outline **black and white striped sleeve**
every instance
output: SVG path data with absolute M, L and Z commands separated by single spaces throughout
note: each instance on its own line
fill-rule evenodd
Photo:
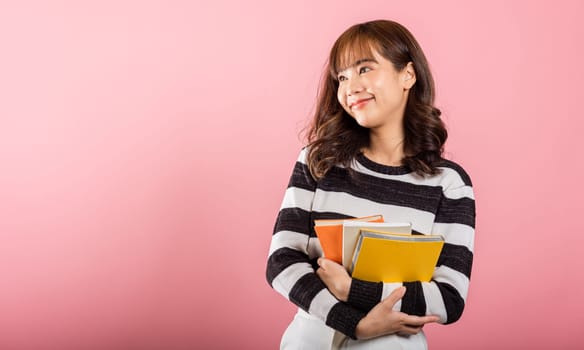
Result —
M 271 242 L 267 264 L 266 277 L 271 287 L 302 309 L 310 314 L 319 318 L 329 326 L 355 339 L 355 329 L 357 324 L 366 313 L 336 299 L 316 274 L 310 259 L 308 249 L 308 244 L 312 228 L 311 215 L 310 215 L 316 187 L 316 182 L 312 179 L 305 161 L 307 149 L 303 149 L 296 163 L 277 218 Z
M 449 324 L 455 322 L 461 317 L 467 298 L 474 252 L 475 216 L 475 203 L 474 194 L 470 180 L 467 175 L 463 174 L 464 183 L 455 185 L 445 190 L 444 195 L 437 212 L 435 221 L 431 233 L 443 235 L 446 240 L 440 256 L 431 282 L 418 284 L 414 288 L 419 288 L 424 299 L 423 305 L 418 306 L 418 313 L 440 315 L 440 323 Z M 421 297 L 418 302 L 422 303 Z

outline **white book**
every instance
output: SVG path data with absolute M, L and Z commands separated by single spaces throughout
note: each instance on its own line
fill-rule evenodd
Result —
M 342 265 L 349 271 L 352 262 L 352 258 L 358 241 L 361 229 L 372 229 L 378 232 L 380 231 L 389 233 L 406 234 L 411 234 L 412 228 L 412 224 L 408 222 L 367 222 L 343 221 L 342 253 Z

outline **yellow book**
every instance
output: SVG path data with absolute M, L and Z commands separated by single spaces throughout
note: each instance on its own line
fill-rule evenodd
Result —
M 392 234 L 370 230 L 362 230 L 356 246 L 351 268 L 352 277 L 370 282 L 397 282 L 430 281 L 444 243 L 444 238 L 439 235 L 414 235 Z
M 360 231 L 364 229 L 374 230 L 378 232 L 382 231 L 387 233 L 402 234 L 411 234 L 412 228 L 411 223 L 407 222 L 398 223 L 396 222 L 371 222 L 349 221 L 343 221 L 342 238 L 342 265 L 348 270 L 350 269 L 353 255 L 360 235 Z

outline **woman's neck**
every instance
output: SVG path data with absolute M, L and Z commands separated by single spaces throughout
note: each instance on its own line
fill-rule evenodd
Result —
M 385 165 L 394 166 L 399 166 L 403 164 L 402 161 L 404 157 L 404 152 L 403 145 L 404 137 L 403 128 L 394 128 L 389 133 L 386 129 L 383 133 L 378 130 L 370 130 L 370 139 L 369 146 L 363 150 L 364 155 L 374 162 Z

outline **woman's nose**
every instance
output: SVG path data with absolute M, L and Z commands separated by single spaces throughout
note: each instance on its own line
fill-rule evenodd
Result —
M 363 90 L 363 86 L 359 79 L 357 78 L 352 78 L 354 79 L 349 79 L 348 83 L 347 94 L 352 95 L 360 92 Z

